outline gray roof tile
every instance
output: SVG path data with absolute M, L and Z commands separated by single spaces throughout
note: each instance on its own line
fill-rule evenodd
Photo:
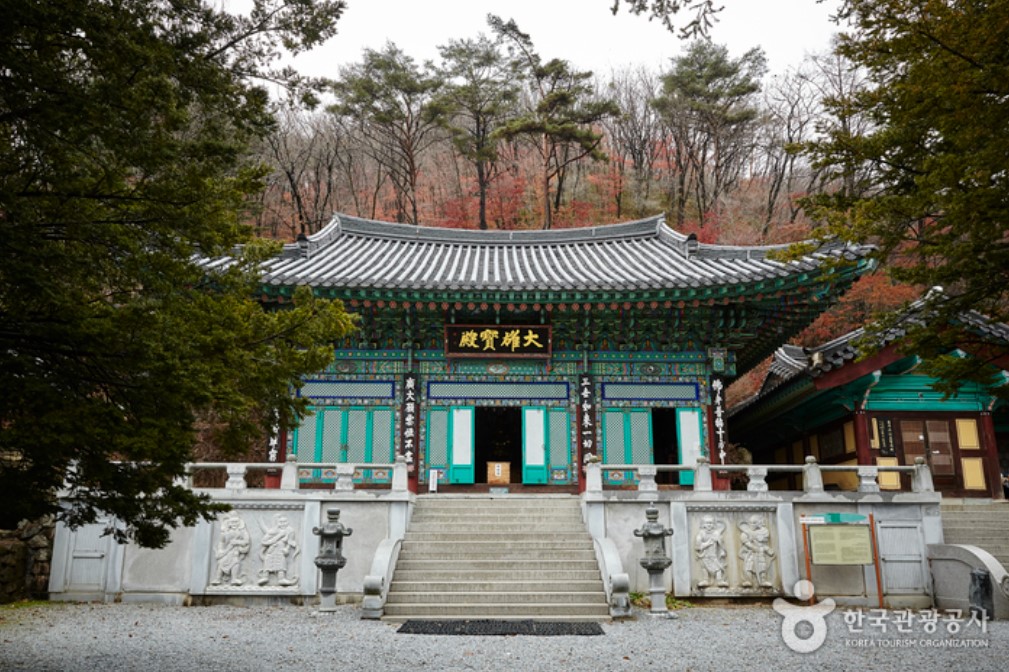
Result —
M 791 277 L 815 268 L 826 258 L 865 256 L 867 248 L 833 246 L 791 263 L 767 259 L 767 252 L 786 246 L 743 247 L 699 244 L 665 226 L 662 216 L 621 224 L 587 228 L 540 231 L 485 231 L 450 229 L 379 222 L 338 214 L 324 229 L 301 244 L 285 245 L 282 254 L 265 265 L 264 283 L 283 286 L 308 285 L 325 287 L 478 290 L 550 290 L 557 291 L 638 290 L 712 287 Z

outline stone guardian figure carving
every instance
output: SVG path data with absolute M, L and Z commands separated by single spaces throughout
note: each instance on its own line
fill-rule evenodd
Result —
M 741 585 L 748 588 L 755 585 L 764 588 L 772 588 L 770 574 L 775 554 L 770 545 L 770 533 L 761 516 L 753 515 L 748 520 L 739 523 L 741 547 L 739 555 L 743 562 L 743 575 L 744 579 Z
M 699 588 L 706 588 L 713 584 L 719 587 L 727 587 L 726 572 L 726 563 L 727 553 L 724 547 L 723 534 L 726 527 L 725 523 L 721 521 L 716 522 L 712 516 L 706 514 L 701 521 L 700 527 L 695 537 L 695 554 L 704 570 L 707 577 L 697 583 Z
M 218 585 L 227 582 L 234 586 L 240 586 L 244 584 L 247 577 L 242 571 L 242 563 L 250 550 L 251 540 L 245 521 L 236 514 L 224 516 L 221 520 L 220 536 L 215 551 L 215 558 L 217 562 L 215 578 L 211 581 L 211 585 Z
M 298 581 L 298 575 L 289 575 L 289 562 L 298 555 L 299 548 L 294 530 L 290 527 L 288 519 L 283 513 L 274 515 L 273 527 L 269 527 L 260 519 L 259 523 L 263 532 L 260 555 L 262 562 L 262 568 L 259 572 L 258 586 L 266 586 L 275 577 L 277 585 L 285 587 L 295 585 Z

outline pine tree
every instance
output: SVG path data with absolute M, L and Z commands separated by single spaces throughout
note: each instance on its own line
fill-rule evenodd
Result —
M 1000 322 L 1009 322 L 1009 37 L 1009 1 L 969 0 L 958 2 L 891 0 L 850 0 L 840 16 L 852 26 L 838 46 L 839 53 L 867 72 L 869 86 L 853 95 L 828 101 L 838 115 L 866 115 L 869 129 L 859 133 L 835 126 L 826 140 L 810 148 L 820 164 L 831 169 L 840 189 L 812 201 L 829 234 L 852 240 L 876 242 L 879 256 L 895 280 L 926 287 L 941 287 L 943 291 L 930 293 L 926 308 L 900 326 L 909 331 L 903 347 L 929 360 L 926 370 L 943 378 L 945 392 L 954 392 L 959 381 L 971 379 L 991 382 L 991 363 L 1004 370 L 1009 363 L 1009 348 L 968 319 L 972 309 Z M 950 353 L 959 347 L 977 356 L 965 359 Z M 893 327 L 899 316 L 891 316 L 882 327 Z
M 247 17 L 231 16 L 200 0 L 83 0 L 74 3 L 4 2 L 0 38 L 0 298 L 0 528 L 46 513 L 56 513 L 73 526 L 107 515 L 117 518 L 116 537 L 155 547 L 167 543 L 170 528 L 211 516 L 221 507 L 177 484 L 191 455 L 198 421 L 211 423 L 222 451 L 239 452 L 275 425 L 290 426 L 306 408 L 288 392 L 304 374 L 321 369 L 332 356 L 332 342 L 353 326 L 341 307 L 299 292 L 289 309 L 268 312 L 255 300 L 260 263 L 271 250 L 260 244 L 248 245 L 232 264 L 210 272 L 198 259 L 230 253 L 236 244 L 249 242 L 249 228 L 242 225 L 248 195 L 260 188 L 263 170 L 247 158 L 249 144 L 272 128 L 266 91 L 253 80 L 287 78 L 266 66 L 281 43 L 297 51 L 331 36 L 343 2 L 257 0 Z M 62 510 L 55 494 L 66 487 Z

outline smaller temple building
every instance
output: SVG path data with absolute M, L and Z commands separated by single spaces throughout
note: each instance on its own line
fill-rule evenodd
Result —
M 1009 408 L 987 386 L 965 381 L 957 394 L 948 398 L 931 387 L 936 380 L 919 372 L 921 358 L 901 353 L 893 340 L 871 357 L 860 358 L 857 342 L 865 333 L 861 328 L 818 347 L 808 349 L 790 345 L 777 349 L 759 393 L 728 411 L 730 438 L 750 450 L 754 464 L 796 464 L 812 454 L 821 465 L 913 465 L 916 458 L 924 458 L 932 473 L 936 490 L 953 497 L 1003 497 L 1000 459 L 1009 458 L 1005 443 Z M 824 482 L 833 489 L 856 490 L 856 474 L 824 472 Z M 882 472 L 879 477 L 881 489 L 897 490 L 908 487 L 897 473 Z M 771 488 L 788 489 L 799 487 L 797 475 L 781 476 L 768 484 Z M 1009 343 L 1009 326 L 985 324 L 988 332 Z M 1002 379 L 1009 380 L 1009 374 L 1001 370 Z

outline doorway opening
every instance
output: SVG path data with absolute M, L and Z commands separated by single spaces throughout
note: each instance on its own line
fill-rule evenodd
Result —
M 475 412 L 475 483 L 488 483 L 487 462 L 510 463 L 509 483 L 522 483 L 522 409 L 518 407 L 476 407 Z
M 675 408 L 653 408 L 651 412 L 653 447 L 653 457 L 655 465 L 674 465 L 679 463 L 679 451 Z M 679 474 L 675 472 L 660 472 L 655 479 L 661 484 L 679 484 Z

